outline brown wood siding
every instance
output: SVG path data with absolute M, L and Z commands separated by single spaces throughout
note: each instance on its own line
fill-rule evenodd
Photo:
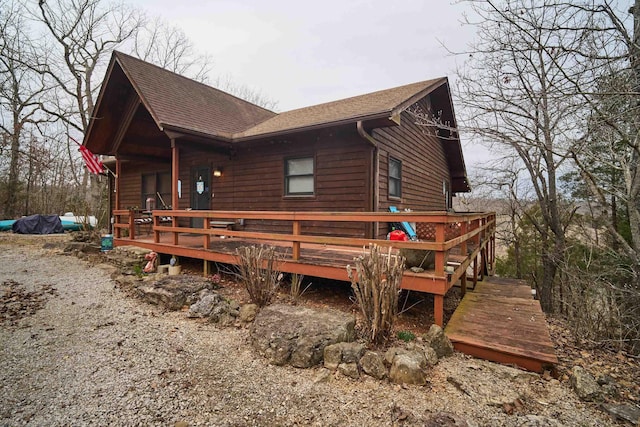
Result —
M 389 206 L 396 206 L 399 210 L 408 209 L 424 211 L 439 210 L 446 210 L 447 206 L 443 192 L 443 180 L 450 184 L 450 175 L 448 163 L 441 140 L 433 133 L 425 130 L 414 123 L 414 119 L 406 113 L 402 113 L 401 126 L 374 129 L 373 134 L 379 145 L 379 184 L 380 188 L 379 211 L 387 211 Z M 402 161 L 402 198 L 389 198 L 388 183 L 388 166 L 389 156 Z M 381 237 L 388 231 L 381 227 L 380 233 Z
M 354 125 L 353 132 L 336 135 L 309 135 L 303 140 L 284 142 L 267 142 L 247 148 L 238 148 L 233 156 L 197 149 L 190 149 L 185 142 L 180 149 L 180 176 L 182 187 L 181 209 L 189 207 L 192 186 L 190 172 L 196 166 L 222 167 L 223 173 L 222 177 L 211 177 L 212 202 L 211 209 L 218 210 L 329 211 L 368 211 L 370 202 L 369 164 L 370 148 L 364 140 L 357 135 Z M 315 157 L 315 192 L 314 196 L 285 196 L 284 183 L 285 159 L 298 157 Z M 361 237 L 365 236 L 365 226 L 338 222 L 320 226 L 310 223 L 303 224 L 302 232 L 307 233 Z M 283 222 L 246 221 L 244 229 L 273 232 L 291 232 L 292 224 Z
M 142 186 L 142 175 L 147 173 L 160 172 L 170 173 L 170 163 L 159 163 L 135 161 L 124 161 L 121 166 L 120 189 L 120 209 L 126 209 L 133 208 L 144 209 L 141 198 Z

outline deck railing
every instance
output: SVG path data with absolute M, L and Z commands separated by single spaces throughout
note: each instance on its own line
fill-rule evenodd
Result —
M 392 213 L 252 211 L 156 210 L 145 214 L 153 220 L 149 230 L 153 235 L 153 244 L 160 245 L 162 233 L 169 233 L 172 237 L 169 243 L 178 248 L 182 234 L 187 232 L 192 242 L 194 234 L 202 236 L 202 248 L 189 250 L 204 252 L 211 251 L 212 236 L 223 236 L 271 244 L 278 242 L 292 246 L 291 258 L 287 261 L 289 268 L 294 268 L 301 255 L 301 245 L 324 245 L 335 248 L 365 247 L 371 244 L 398 249 L 403 248 L 434 251 L 435 255 L 434 269 L 423 273 L 405 272 L 402 283 L 403 288 L 429 292 L 435 295 L 434 303 L 437 323 L 442 324 L 443 295 L 460 279 L 463 295 L 467 284 L 468 268 L 472 267 L 471 279 L 475 283 L 485 270 L 492 271 L 495 264 L 495 213 L 404 212 Z M 430 240 L 400 241 L 320 235 L 303 232 L 303 224 L 311 222 L 316 230 L 324 223 L 344 222 L 368 225 L 372 223 L 396 223 L 405 222 L 416 223 L 420 229 L 427 229 Z M 117 242 L 121 240 L 137 240 L 138 233 L 136 225 L 140 212 L 118 209 L 115 213 L 114 231 Z M 241 223 L 252 220 L 263 220 L 290 225 L 290 233 L 280 233 L 216 228 L 221 225 Z M 202 223 L 201 227 L 185 226 L 186 222 L 192 224 L 194 219 Z

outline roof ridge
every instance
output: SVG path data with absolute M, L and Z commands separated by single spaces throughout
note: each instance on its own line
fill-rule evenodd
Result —
M 187 77 L 176 72 L 169 70 L 151 62 L 146 61 L 139 58 L 114 49 L 114 55 L 117 57 L 123 56 L 128 59 L 136 61 L 145 65 L 146 66 L 150 66 L 156 68 L 161 71 L 172 75 L 179 78 L 204 87 L 210 90 L 214 90 L 223 94 L 237 99 L 242 102 L 261 109 L 267 112 L 278 114 L 273 111 L 251 102 L 240 97 L 213 86 L 192 78 Z
M 393 87 L 388 88 L 379 90 L 372 92 L 362 93 L 360 94 L 325 102 L 318 104 L 314 104 L 303 107 L 297 108 L 290 110 L 284 111 L 278 114 L 294 112 L 310 108 L 320 107 L 326 105 L 348 101 L 363 97 L 368 97 L 373 96 L 377 94 L 381 94 L 388 91 L 394 91 L 409 87 L 410 86 L 423 84 L 428 83 L 432 84 L 439 80 L 446 80 L 446 77 L 436 77 L 438 78 L 424 80 Z M 403 102 L 411 98 L 409 95 Z M 402 105 L 402 102 L 398 103 Z

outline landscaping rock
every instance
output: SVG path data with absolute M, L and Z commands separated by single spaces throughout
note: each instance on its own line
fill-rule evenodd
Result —
M 633 425 L 640 426 L 640 407 L 630 404 L 614 405 L 616 404 L 603 404 L 602 407 L 604 410 L 616 419 L 627 421 Z
M 238 306 L 231 301 L 227 301 L 224 297 L 217 293 L 207 289 L 200 291 L 200 297 L 198 301 L 191 305 L 187 317 L 193 317 L 208 318 L 211 322 L 226 326 L 233 324 L 239 315 L 239 311 L 234 307 Z
M 245 323 L 250 323 L 254 321 L 258 311 L 258 305 L 249 303 L 251 304 L 245 304 L 240 307 L 239 312 L 239 318 L 240 322 Z
M 370 351 L 366 351 L 362 357 L 359 362 L 362 369 L 366 374 L 371 376 L 379 380 L 384 379 L 387 375 L 387 370 L 385 366 L 383 361 L 383 357 L 379 354 L 375 352 Z
M 440 326 L 433 324 L 430 328 L 428 332 L 423 337 L 424 341 L 432 348 L 434 349 L 436 353 L 438 358 L 447 357 L 452 355 L 454 351 L 453 345 L 450 341 L 446 336 L 443 330 Z
M 160 305 L 169 310 L 178 310 L 191 301 L 193 294 L 197 296 L 200 291 L 210 286 L 209 282 L 203 279 L 185 275 L 179 276 L 172 276 L 155 275 L 150 276 L 137 287 L 136 292 L 144 301 L 156 305 Z
M 277 365 L 290 364 L 296 367 L 306 368 L 316 365 L 323 360 L 325 347 L 339 342 L 352 341 L 355 335 L 355 319 L 351 316 L 338 311 L 326 309 L 316 310 L 305 307 L 276 304 L 263 308 L 257 315 L 250 329 L 250 336 L 253 347 L 261 354 L 268 358 L 270 363 Z
M 359 372 L 357 363 L 341 363 L 338 367 L 338 372 L 342 373 L 341 374 L 354 379 L 359 379 Z
M 422 385 L 426 384 L 426 370 L 427 362 L 424 352 L 417 350 L 406 350 L 402 352 L 397 352 L 393 358 L 389 374 L 390 381 L 400 384 L 409 384 Z
M 324 352 L 324 367 L 331 370 L 336 370 L 342 361 L 342 350 L 339 344 L 332 344 L 334 345 L 329 345 L 325 347 Z
M 100 246 L 90 242 L 79 242 L 73 241 L 71 242 L 67 242 L 64 247 L 63 252 L 68 253 L 70 252 L 75 253 L 82 253 L 86 254 L 91 253 L 100 253 Z
M 571 377 L 570 378 L 572 387 L 580 399 L 587 401 L 599 400 L 601 393 L 600 387 L 593 376 L 580 366 L 575 366 L 572 371 Z
M 426 347 L 424 350 L 425 357 L 428 365 L 433 366 L 437 364 L 439 359 L 437 354 L 435 350 L 431 347 Z
M 223 297 L 216 293 L 208 290 L 203 290 L 200 294 L 198 301 L 191 305 L 188 312 L 187 317 L 192 318 L 205 318 L 210 316 L 213 311 L 215 307 L 223 302 L 225 302 Z
M 403 256 L 405 259 L 405 266 L 408 268 L 413 267 L 417 267 L 425 269 L 433 268 L 435 259 L 435 252 L 430 250 L 410 249 L 404 248 L 400 248 L 400 256 Z
M 324 366 L 329 369 L 334 370 L 337 368 L 340 363 L 358 363 L 364 352 L 365 348 L 363 344 L 355 342 L 341 342 L 339 343 L 326 346 L 324 352 Z

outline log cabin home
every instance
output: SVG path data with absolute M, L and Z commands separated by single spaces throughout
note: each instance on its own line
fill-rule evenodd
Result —
M 423 272 L 404 271 L 402 288 L 434 294 L 434 321 L 442 326 L 444 296 L 458 280 L 465 291 L 468 270 L 472 265 L 474 283 L 495 265 L 494 213 L 457 214 L 450 209 L 453 194 L 470 191 L 460 141 L 453 131 L 456 122 L 447 78 L 438 78 L 277 114 L 224 92 L 116 51 L 112 57 L 83 143 L 94 153 L 115 157 L 115 177 L 109 176 L 115 245 L 137 245 L 160 253 L 202 259 L 206 275 L 209 262 L 237 263 L 237 247 L 259 243 L 279 246 L 285 259 L 278 265 L 282 271 L 347 281 L 346 266 L 368 245 L 373 243 L 396 250 L 406 248 L 434 251 L 434 265 Z M 386 241 L 391 224 L 405 221 L 427 226 L 427 236 L 416 242 Z M 414 111 L 433 116 L 450 127 L 417 125 Z M 143 214 L 152 221 L 146 233 L 136 227 L 136 216 Z M 392 205 L 401 212 L 387 212 Z
M 460 142 L 456 135 L 431 127 L 419 126 L 407 110 L 412 108 L 431 113 L 455 127 L 455 117 L 447 78 L 439 78 L 281 113 L 275 113 L 219 90 L 116 51 L 112 57 L 84 142 L 93 153 L 115 156 L 119 164 L 118 194 L 111 192 L 113 209 L 144 208 L 149 197 L 156 207 L 174 207 L 178 209 L 241 211 L 321 211 L 386 212 L 390 206 L 417 211 L 445 211 L 450 209 L 453 194 L 470 190 Z M 323 224 L 321 229 L 312 223 L 304 225 L 318 234 L 374 238 L 387 236 L 388 224 L 369 225 L 346 223 Z M 281 231 L 282 226 L 266 221 L 245 220 L 240 227 L 245 230 Z M 177 171 L 178 182 L 172 183 L 172 171 Z M 172 194 L 172 185 L 177 185 L 177 194 Z
M 468 276 L 484 287 L 462 299 L 462 309 L 453 314 L 448 332 L 458 350 L 491 360 L 515 364 L 540 372 L 557 361 L 543 320 L 532 328 L 532 318 L 544 319 L 539 304 L 528 297 L 528 286 L 478 282 L 495 267 L 495 213 L 455 213 L 451 208 L 454 194 L 470 191 L 447 78 L 438 78 L 281 113 L 270 111 L 214 88 L 116 51 L 111 59 L 84 142 L 93 153 L 115 156 L 116 177 L 110 176 L 111 211 L 114 218 L 115 244 L 141 246 L 158 252 L 204 260 L 205 275 L 210 261 L 237 264 L 237 248 L 263 243 L 276 247 L 283 257 L 277 266 L 281 271 L 347 281 L 347 267 L 366 245 L 374 243 L 392 250 L 413 249 L 434 253 L 433 265 L 422 271 L 404 270 L 401 288 L 432 294 L 434 323 L 444 325 L 444 297 L 457 282 L 464 297 Z M 419 241 L 386 241 L 389 225 L 404 221 L 417 223 Z M 142 214 L 152 221 L 146 234 L 136 238 L 136 216 Z M 510 309 L 517 297 L 522 308 L 520 317 Z M 428 116 L 432 124 L 416 121 L 415 112 Z M 387 212 L 394 205 L 400 213 Z

